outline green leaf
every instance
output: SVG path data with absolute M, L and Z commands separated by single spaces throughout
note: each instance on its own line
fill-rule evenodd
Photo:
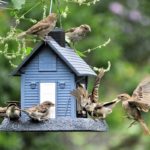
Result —
M 15 9 L 21 9 L 23 4 L 25 4 L 25 0 L 11 0 L 13 4 Z
M 32 47 L 27 47 L 26 50 L 26 54 L 29 55 L 32 49 Z

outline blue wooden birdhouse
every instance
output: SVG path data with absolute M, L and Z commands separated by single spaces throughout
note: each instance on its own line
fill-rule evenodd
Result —
M 94 71 L 90 68 L 88 64 L 76 54 L 74 50 L 66 46 L 65 45 L 65 35 L 63 31 L 57 29 L 51 33 L 52 37 L 47 38 L 46 41 L 41 42 L 35 47 L 31 53 L 16 69 L 13 73 L 14 76 L 21 76 L 21 107 L 22 109 L 36 105 L 44 101 L 49 100 L 55 104 L 55 106 L 53 109 L 52 118 L 69 116 L 72 117 L 76 117 L 76 102 L 73 96 L 69 93 L 74 89 L 75 89 L 78 83 L 79 82 L 87 85 L 87 77 L 96 75 Z
M 75 51 L 66 45 L 65 40 L 65 35 L 64 31 L 56 28 L 53 32 L 51 32 L 49 37 L 47 37 L 45 41 L 40 42 L 32 51 L 30 55 L 26 58 L 24 60 L 13 72 L 13 76 L 19 76 L 21 79 L 21 110 L 26 108 L 31 107 L 40 103 L 48 100 L 54 103 L 55 107 L 52 109 L 51 118 L 52 122 L 49 123 L 52 125 L 45 125 L 49 128 L 44 129 L 47 130 L 89 130 L 102 131 L 106 130 L 106 126 L 104 122 L 102 123 L 95 122 L 94 120 L 84 120 L 87 118 L 78 118 L 77 111 L 77 106 L 75 98 L 69 93 L 76 88 L 79 83 L 83 84 L 87 87 L 88 76 L 95 76 L 95 73 L 83 59 L 77 55 Z M 26 126 L 24 126 L 18 130 L 26 130 Z M 36 130 L 43 130 L 41 127 Z M 32 130 L 29 126 L 27 130 Z M 91 121 L 90 125 L 87 121 Z M 33 132 L 35 128 L 33 126 Z

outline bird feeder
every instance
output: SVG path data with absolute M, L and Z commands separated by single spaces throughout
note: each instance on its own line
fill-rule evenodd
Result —
M 52 31 L 46 39 L 46 40 L 36 44 L 37 45 L 32 51 L 12 73 L 13 76 L 17 76 L 21 78 L 21 109 L 28 108 L 41 103 L 46 100 L 49 100 L 55 104 L 55 106 L 52 111 L 49 121 L 40 122 L 36 123 L 31 121 L 25 114 L 22 114 L 19 122 L 11 121 L 5 118 L 0 126 L 0 130 L 15 131 L 107 131 L 107 125 L 105 120 L 100 120 L 96 121 L 86 116 L 87 115 L 83 116 L 77 113 L 77 106 L 76 99 L 69 93 L 76 88 L 79 83 L 87 87 L 88 78 L 91 76 L 96 76 L 95 72 L 91 69 L 87 63 L 75 53 L 75 51 L 68 46 L 65 42 L 65 34 L 63 30 L 57 28 Z

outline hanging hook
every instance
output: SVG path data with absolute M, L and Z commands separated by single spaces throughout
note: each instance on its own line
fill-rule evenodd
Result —
M 52 11 L 53 0 L 51 0 L 50 5 L 50 12 L 49 12 L 51 15 Z
M 60 7 L 61 3 L 60 5 L 60 0 L 57 0 L 57 7 L 59 15 L 59 20 L 60 26 L 62 29 L 62 25 L 61 12 Z

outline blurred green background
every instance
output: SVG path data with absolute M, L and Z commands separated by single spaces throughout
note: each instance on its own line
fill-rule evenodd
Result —
M 149 0 L 106 0 L 102 0 L 94 5 L 89 6 L 83 5 L 79 6 L 78 4 L 70 2 L 67 3 L 63 1 L 60 2 L 61 11 L 66 9 L 66 4 L 69 9 L 67 18 L 62 18 L 62 25 L 65 30 L 71 27 L 79 26 L 81 24 L 85 23 L 91 25 L 92 31 L 86 39 L 79 42 L 76 46 L 77 49 L 82 51 L 102 44 L 110 38 L 111 42 L 106 46 L 89 53 L 85 59 L 90 65 L 98 67 L 107 66 L 107 61 L 110 60 L 112 64 L 111 71 L 106 74 L 102 81 L 100 89 L 100 96 L 102 101 L 114 99 L 117 94 L 124 92 L 131 94 L 140 80 L 150 73 L 150 5 Z M 67 132 L 61 133 L 57 132 L 41 133 L 20 133 L 0 132 L 0 150 L 31 150 L 35 149 L 40 150 L 56 149 L 61 150 L 80 150 L 84 149 L 89 150 L 97 149 L 108 150 L 142 150 L 140 149 L 149 150 L 150 148 L 150 142 L 148 136 L 143 135 L 142 130 L 137 123 L 132 128 L 128 128 L 130 121 L 124 118 L 124 112 L 119 103 L 111 115 L 106 119 L 109 126 L 109 131 L 105 133 L 84 132 L 78 133 L 79 132 L 72 133 Z M 20 80 L 10 76 L 10 74 L 13 69 L 5 55 L 1 52 L 0 59 L 0 104 L 2 107 L 7 100 L 20 100 Z M 10 26 L 15 26 L 15 13 L 20 16 L 39 2 L 42 0 L 27 0 L 20 10 L 5 9 L 0 7 L 0 37 L 6 37 L 10 29 Z M 38 20 L 42 19 L 43 15 L 43 5 L 47 6 L 47 15 L 48 13 L 50 0 L 43 0 L 42 3 L 33 9 L 25 15 L 26 18 L 30 18 Z M 16 29 L 25 30 L 33 24 L 32 20 L 22 19 Z M 13 41 L 8 41 L 10 48 L 10 52 L 17 52 L 18 50 Z M 143 114 L 145 120 L 150 128 L 150 114 Z M 14 8 L 15 0 L 9 1 L 7 8 Z M 90 79 L 89 90 L 92 88 L 93 79 Z M 57 11 L 57 6 L 55 2 L 53 9 L 54 12 Z M 3 51 L 4 44 L 0 44 L 0 51 Z M 19 63 L 21 60 L 16 58 L 15 62 Z M 20 0 L 16 3 L 24 2 L 26 0 Z M 34 44 L 29 43 L 30 46 L 34 46 Z

